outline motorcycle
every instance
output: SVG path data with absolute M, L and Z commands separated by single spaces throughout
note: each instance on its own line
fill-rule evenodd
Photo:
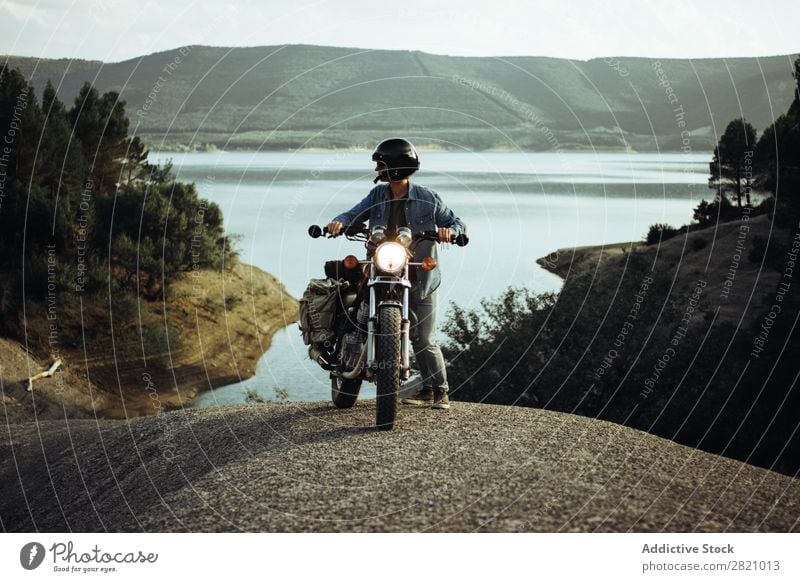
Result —
M 348 240 L 364 242 L 368 257 L 362 261 L 352 254 L 336 264 L 337 272 L 331 273 L 334 278 L 354 282 L 340 294 L 333 339 L 326 348 L 311 346 L 309 355 L 330 373 L 332 400 L 336 408 L 350 408 L 356 403 L 363 380 L 376 383 L 376 427 L 382 430 L 392 430 L 396 418 L 400 385 L 409 378 L 411 371 L 410 363 L 409 268 L 418 266 L 427 271 L 437 268 L 436 260 L 430 256 L 419 262 L 411 262 L 414 250 L 421 240 L 440 241 L 436 231 L 414 233 L 407 227 L 400 227 L 394 240 L 388 240 L 384 226 L 376 226 L 370 229 L 351 225 L 343 231 Z M 325 228 L 313 224 L 307 231 L 315 239 L 324 236 L 334 238 Z M 450 241 L 464 247 L 470 239 L 462 233 Z

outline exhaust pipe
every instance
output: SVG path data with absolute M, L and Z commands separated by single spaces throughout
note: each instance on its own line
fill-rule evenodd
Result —
M 354 379 L 361 373 L 366 356 L 367 347 L 365 343 L 360 354 L 359 359 L 354 369 L 348 372 L 343 372 L 342 375 L 343 378 L 350 380 Z

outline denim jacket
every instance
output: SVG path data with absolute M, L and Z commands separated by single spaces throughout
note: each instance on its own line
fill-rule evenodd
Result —
M 406 207 L 406 222 L 414 234 L 420 231 L 433 231 L 440 227 L 450 227 L 457 235 L 466 233 L 466 225 L 443 202 L 436 192 L 423 186 L 409 183 L 408 200 Z M 376 225 L 388 226 L 391 194 L 389 184 L 377 184 L 365 198 L 348 211 L 338 215 L 333 220 L 348 226 L 365 223 L 368 219 L 371 228 Z M 436 290 L 442 281 L 439 266 L 431 271 L 425 271 L 418 267 L 413 267 L 416 271 L 416 283 L 411 291 L 419 294 L 419 298 L 423 299 Z M 413 262 L 420 262 L 426 257 L 430 256 L 438 260 L 437 244 L 432 241 L 420 241 L 414 253 Z

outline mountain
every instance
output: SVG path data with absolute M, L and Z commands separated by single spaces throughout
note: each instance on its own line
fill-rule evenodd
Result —
M 189 46 L 115 63 L 61 59 L 41 60 L 29 57 L 6 57 L 10 66 L 19 68 L 40 91 L 49 78 L 57 86 L 61 99 L 71 105 L 84 81 L 92 81 L 101 91 L 120 91 L 138 133 L 153 147 L 167 146 L 281 149 L 303 147 L 362 147 L 390 134 L 406 134 L 421 144 L 445 148 L 557 150 L 563 148 L 631 148 L 639 150 L 677 150 L 687 144 L 694 151 L 710 150 L 730 119 L 744 115 L 759 131 L 787 108 L 793 96 L 792 55 L 761 58 L 697 59 L 604 58 L 581 61 L 541 57 L 455 57 L 411 51 L 392 51 L 301 45 L 236 48 Z
M 0 526 L 7 532 L 164 531 L 366 532 L 559 532 L 789 532 L 798 530 L 800 480 L 737 461 L 703 452 L 628 427 L 575 415 L 537 409 L 456 402 L 449 412 L 403 408 L 394 432 L 374 431 L 374 402 L 359 402 L 353 409 L 337 410 L 330 402 L 241 405 L 171 412 L 127 421 L 65 420 L 9 425 L 0 441 Z

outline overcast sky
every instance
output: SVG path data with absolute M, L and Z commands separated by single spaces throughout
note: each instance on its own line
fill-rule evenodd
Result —
M 0 54 L 96 59 L 112 62 L 190 44 L 222 46 L 249 46 L 297 43 L 385 49 L 410 49 L 451 55 L 533 55 L 583 59 L 608 56 L 691 57 L 765 56 L 800 52 L 796 26 L 800 19 L 800 0 L 664 0 L 465 0 L 444 2 L 411 0 L 385 2 L 361 0 L 139 0 L 0 0 Z

